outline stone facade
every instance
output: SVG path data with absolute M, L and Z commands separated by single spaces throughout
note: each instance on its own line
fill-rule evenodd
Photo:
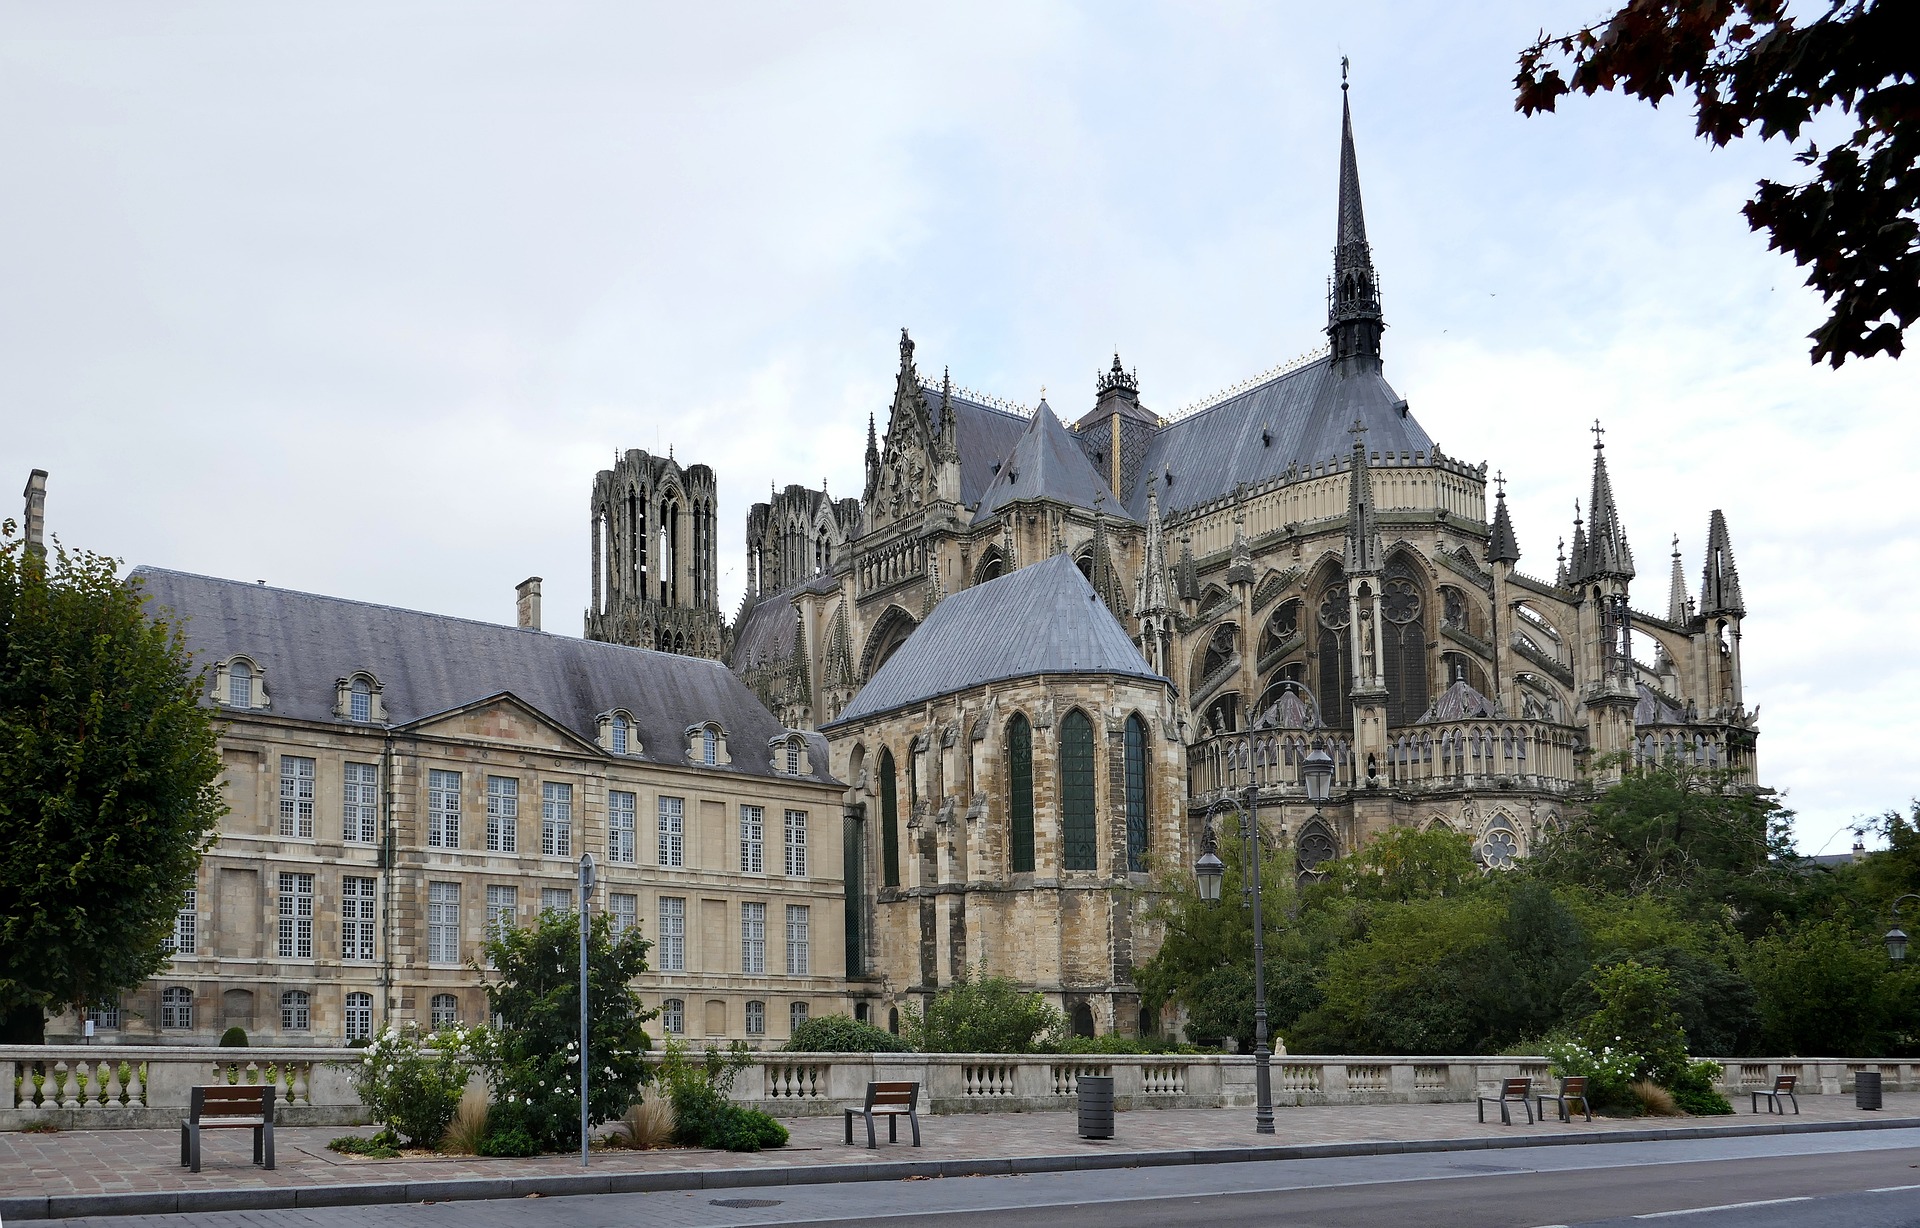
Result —
M 717 497 L 714 473 L 707 465 L 682 466 L 671 457 L 658 458 L 636 448 L 619 457 L 613 468 L 596 474 L 591 501 L 592 603 L 585 620 L 585 635 L 590 639 L 712 658 L 723 657 L 726 645 L 717 592 Z

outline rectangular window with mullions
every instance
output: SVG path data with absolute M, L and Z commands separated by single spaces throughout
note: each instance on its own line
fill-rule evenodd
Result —
M 785 810 L 785 874 L 790 877 L 803 877 L 807 876 L 806 811 Z
M 343 771 L 343 841 L 350 843 L 373 844 L 377 838 L 378 794 L 378 769 L 376 764 L 347 762 Z
M 765 904 L 757 902 L 743 902 L 741 908 L 742 974 L 765 974 Z
M 740 808 L 740 871 L 744 873 L 759 873 L 764 872 L 763 807 L 743 804 Z
M 662 796 L 658 800 L 658 864 L 663 867 L 680 867 L 684 865 L 684 798 Z
M 342 959 L 350 961 L 372 961 L 375 957 L 375 878 L 348 876 L 342 879 Z
M 314 837 L 314 793 L 316 761 L 311 758 L 282 755 L 281 762 L 279 833 L 282 837 L 309 839 Z
M 546 856 L 571 857 L 572 785 L 548 782 L 542 784 L 542 854 Z
M 786 905 L 787 971 L 788 975 L 810 975 L 810 905 Z
M 458 848 L 459 844 L 461 797 L 461 773 L 430 769 L 428 797 L 428 847 Z
M 181 906 L 175 913 L 173 933 L 170 938 L 163 944 L 167 950 L 175 954 L 191 955 L 197 953 L 197 888 L 188 888 Z
M 278 954 L 281 959 L 313 959 L 314 874 L 282 872 L 278 876 Z
M 517 852 L 518 779 L 489 776 L 487 780 L 487 850 L 494 852 Z
M 459 963 L 459 923 L 458 884 L 451 882 L 428 882 L 428 963 L 450 965 Z
M 637 795 L 629 791 L 611 790 L 609 794 L 609 817 L 608 860 L 615 863 L 630 864 L 636 860 L 636 821 Z
M 658 970 L 665 972 L 685 971 L 685 902 L 684 898 L 662 897 L 659 901 L 659 921 Z

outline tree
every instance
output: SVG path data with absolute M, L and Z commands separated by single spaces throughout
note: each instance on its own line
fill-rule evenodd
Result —
M 1007 977 L 963 974 L 954 984 L 941 989 L 927 999 L 922 1009 L 905 1011 L 902 1021 L 903 1031 L 915 1048 L 925 1052 L 996 1053 L 1016 1054 L 1043 1051 L 1060 1039 L 1064 1029 L 1064 1016 L 1038 993 L 1024 990 Z
M 1833 922 L 1821 922 L 1798 930 L 1769 935 L 1752 945 L 1746 968 L 1759 993 L 1764 1048 L 1770 1053 L 1829 1056 L 1884 1053 L 1903 1044 L 1902 1032 L 1912 1030 L 1911 1017 L 1899 1019 L 1892 1008 L 1911 999 L 1911 989 L 1902 973 L 1892 968 L 1875 935 L 1861 935 Z
M 1350 856 L 1338 859 L 1324 867 L 1325 875 L 1309 894 L 1333 892 L 1359 899 L 1400 902 L 1465 894 L 1483 887 L 1486 878 L 1474 857 L 1472 837 L 1444 829 L 1401 828 L 1384 833 Z
M 5 1039 L 40 1041 L 46 1009 L 88 1006 L 138 985 L 168 965 L 164 945 L 210 836 L 226 809 L 217 784 L 222 768 L 213 720 L 199 702 L 200 684 L 178 629 L 145 608 L 138 586 L 117 579 L 117 561 L 90 552 L 29 549 L 10 520 L 0 527 L 0 899 L 0 1015 Z
M 488 967 L 475 970 L 493 975 L 486 986 L 490 1007 L 501 1023 L 481 1057 L 488 1069 L 491 1094 L 488 1147 L 490 1155 L 568 1150 L 579 1146 L 580 933 L 578 915 L 548 910 L 527 929 L 506 929 L 484 944 Z M 589 1117 L 593 1125 L 622 1116 L 637 1098 L 641 1084 L 651 1077 L 645 1057 L 651 1043 L 643 1025 L 659 1012 L 644 1008 L 630 982 L 646 970 L 650 944 L 635 927 L 615 936 L 610 915 L 592 916 L 588 931 Z
M 1769 232 L 1771 245 L 1809 268 L 1807 283 L 1829 303 L 1830 317 L 1812 336 L 1811 360 L 1839 366 L 1849 357 L 1902 353 L 1904 333 L 1920 309 L 1920 132 L 1920 10 L 1909 0 L 1830 0 L 1822 16 L 1802 25 L 1784 0 L 1629 0 L 1612 17 L 1570 34 L 1540 37 L 1519 56 L 1516 109 L 1528 114 L 1553 110 L 1562 94 L 1617 90 L 1655 104 L 1685 88 L 1694 95 L 1697 134 L 1720 146 L 1750 133 L 1796 141 L 1810 124 L 1833 107 L 1851 118 L 1852 134 L 1823 153 L 1811 140 L 1796 158 L 1815 172 L 1799 185 L 1762 180 L 1743 210 L 1751 228 Z

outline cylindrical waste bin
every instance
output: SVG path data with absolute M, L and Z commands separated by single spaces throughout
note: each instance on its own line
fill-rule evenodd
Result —
M 1864 1110 L 1878 1110 L 1883 1107 L 1882 1094 L 1882 1077 L 1880 1072 L 1859 1071 L 1855 1073 L 1855 1084 L 1856 1108 Z
M 1085 1139 L 1107 1139 L 1115 1136 L 1114 1080 L 1113 1076 L 1098 1076 L 1080 1075 L 1077 1080 L 1078 1102 L 1078 1134 Z

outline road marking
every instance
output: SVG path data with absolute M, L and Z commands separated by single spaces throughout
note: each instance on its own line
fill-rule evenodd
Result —
M 1882 1187 L 1865 1191 L 1870 1193 L 1893 1192 L 1903 1192 L 1907 1191 L 1920 1190 L 1920 1184 L 1889 1187 Z
M 1811 1195 L 1794 1197 L 1701 1207 L 1637 1215 L 1632 1218 L 1641 1220 L 1671 1217 L 1736 1209 L 1744 1209 L 1770 1205 L 1778 1205 L 1813 1200 Z

